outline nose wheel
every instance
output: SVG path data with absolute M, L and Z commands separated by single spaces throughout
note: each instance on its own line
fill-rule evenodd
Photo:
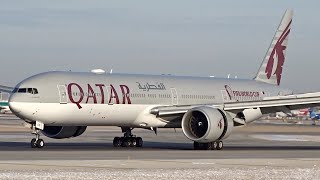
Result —
M 44 146 L 44 140 L 40 138 L 40 130 L 38 129 L 34 126 L 32 127 L 32 131 L 33 129 L 32 134 L 35 134 L 36 138 L 33 138 L 31 141 L 31 148 L 43 148 Z
M 141 137 L 137 137 L 131 133 L 132 129 L 133 128 L 123 128 L 122 126 L 122 132 L 124 132 L 124 136 L 122 137 L 115 137 L 113 140 L 113 146 L 116 147 L 142 147 L 143 145 L 143 141 Z
M 44 140 L 43 139 L 39 139 L 33 138 L 31 141 L 31 147 L 34 148 L 43 148 L 44 146 Z

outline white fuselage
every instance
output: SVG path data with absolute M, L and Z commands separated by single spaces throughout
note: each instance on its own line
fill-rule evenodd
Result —
M 18 116 L 28 122 L 32 122 L 39 121 L 47 125 L 69 125 L 88 126 L 92 125 L 111 126 L 150 127 L 179 127 L 181 124 L 168 124 L 168 120 L 159 118 L 149 112 L 152 108 L 162 106 L 216 105 L 229 102 L 246 101 L 256 101 L 268 96 L 285 95 L 290 94 L 293 92 L 279 87 L 251 80 L 227 79 L 211 78 L 167 76 L 143 75 L 109 74 L 98 75 L 93 73 L 50 72 L 34 76 L 27 79 L 18 84 L 14 92 L 11 96 L 9 102 L 11 110 Z

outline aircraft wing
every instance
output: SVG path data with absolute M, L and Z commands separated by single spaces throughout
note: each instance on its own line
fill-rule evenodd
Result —
M 320 91 L 315 93 L 310 93 L 290 95 L 282 96 L 266 97 L 263 99 L 258 101 L 236 102 L 232 102 L 221 104 L 210 104 L 212 105 L 206 104 L 205 106 L 210 106 L 222 109 L 231 112 L 235 113 L 240 112 L 246 109 L 251 109 L 260 108 L 263 114 L 273 113 L 278 112 L 287 112 L 291 110 L 301 109 L 316 106 L 320 106 Z M 200 106 L 204 106 L 205 105 L 192 105 L 188 106 L 187 105 L 183 106 L 170 106 L 156 107 L 151 109 L 151 113 L 160 116 L 167 116 L 186 113 L 190 109 Z
M 277 112 L 287 110 L 294 110 L 318 106 L 320 105 L 320 92 L 315 92 L 317 93 L 309 93 L 292 95 L 282 96 L 267 97 L 259 101 L 241 102 L 227 103 L 225 104 L 223 109 L 227 111 L 241 111 L 245 109 L 258 108 L 260 108 L 264 114 Z
M 10 93 L 15 89 L 12 87 L 4 86 L 0 85 L 0 92 L 5 92 Z

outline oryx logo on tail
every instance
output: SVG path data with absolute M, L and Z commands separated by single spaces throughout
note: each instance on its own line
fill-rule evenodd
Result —
M 272 40 L 267 52 L 265 56 L 258 72 L 255 78 L 256 81 L 260 81 L 266 83 L 275 85 L 279 85 L 281 80 L 283 70 L 283 66 L 285 61 L 285 55 L 286 53 L 289 34 L 291 30 L 292 18 L 293 14 L 292 10 L 287 10 L 283 17 L 279 26 Z
M 267 78 L 270 79 L 271 75 L 276 75 L 277 81 L 277 85 L 281 84 L 280 83 L 282 72 L 284 62 L 285 58 L 284 50 L 286 49 L 286 45 L 283 45 L 284 40 L 285 40 L 290 32 L 290 27 L 292 20 L 291 20 L 286 28 L 278 40 L 273 49 L 269 58 L 265 71 Z M 275 62 L 276 58 L 277 60 L 277 65 Z

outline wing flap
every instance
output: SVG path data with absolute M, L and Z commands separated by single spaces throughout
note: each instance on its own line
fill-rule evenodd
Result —
M 282 96 L 267 97 L 259 101 L 241 102 L 225 103 L 224 106 L 224 110 L 228 111 L 228 110 L 232 111 L 233 110 L 239 110 L 255 108 L 269 109 L 268 114 L 270 111 L 275 112 L 281 111 L 278 109 L 284 107 L 290 110 L 292 110 L 299 109 L 308 107 L 312 107 L 320 105 L 320 92 L 315 92 L 317 93 L 309 93 L 292 95 Z M 274 109 L 274 111 L 271 110 Z

